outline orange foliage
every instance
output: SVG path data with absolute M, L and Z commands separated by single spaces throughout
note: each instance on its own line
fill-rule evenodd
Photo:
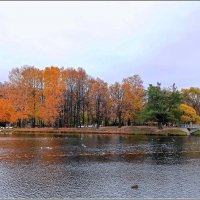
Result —
M 111 96 L 113 117 L 115 118 L 115 114 L 117 118 L 118 116 L 118 120 L 122 120 L 129 121 L 127 120 L 133 121 L 140 110 L 142 109 L 144 101 L 144 90 L 142 84 L 142 82 L 139 76 L 135 75 L 136 76 L 129 77 L 123 80 L 122 84 L 118 83 L 116 83 L 110 86 L 110 92 Z
M 12 106 L 9 102 L 8 100 L 4 99 L 0 99 L 0 121 L 5 122 L 12 122 L 13 120 L 12 115 L 13 117 L 13 110 Z
M 40 110 L 39 115 L 44 121 L 45 122 L 50 124 L 54 123 L 59 115 L 60 109 L 60 105 L 62 102 L 62 96 L 63 88 L 60 86 L 63 86 L 61 76 L 61 72 L 59 68 L 57 67 L 52 67 L 46 67 L 43 73 L 44 82 L 43 95 L 43 99 L 42 106 Z
M 143 105 L 144 93 L 141 79 L 137 75 L 124 79 L 122 83 L 115 83 L 109 87 L 107 83 L 98 78 L 94 79 L 88 76 L 86 72 L 81 68 L 76 69 L 70 68 L 66 69 L 52 66 L 41 70 L 33 66 L 24 66 L 24 67 L 12 69 L 9 75 L 10 82 L 4 84 L 0 84 L 0 121 L 5 121 L 18 123 L 19 126 L 23 125 L 30 124 L 34 127 L 46 125 L 51 126 L 58 125 L 70 127 L 95 124 L 99 126 L 103 124 L 109 125 L 111 121 L 119 121 L 124 122 L 129 120 L 133 121 Z

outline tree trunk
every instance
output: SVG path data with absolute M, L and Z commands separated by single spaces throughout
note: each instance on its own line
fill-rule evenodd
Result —
M 35 128 L 35 117 L 33 117 L 32 120 L 32 128 Z
M 83 99 L 83 106 L 82 119 L 82 123 L 84 127 L 85 125 L 85 103 Z
M 158 122 L 158 129 L 163 129 L 163 125 L 162 122 Z
M 119 112 L 118 119 L 119 121 L 118 128 L 121 128 L 122 124 L 121 126 L 122 123 L 121 122 L 121 112 Z
M 96 110 L 96 118 L 97 128 L 99 128 L 100 124 L 100 100 L 98 97 L 97 101 Z

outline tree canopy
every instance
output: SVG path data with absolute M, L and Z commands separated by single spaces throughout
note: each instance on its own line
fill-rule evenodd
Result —
M 180 119 L 181 113 L 179 107 L 179 106 L 181 102 L 181 95 L 180 93 L 176 88 L 174 84 L 171 88 L 161 88 L 161 84 L 159 82 L 156 86 L 150 85 L 149 86 L 147 92 L 147 100 L 143 113 L 144 120 L 146 121 L 150 120 L 155 121 L 158 123 L 158 127 L 162 129 L 163 125 L 164 124 L 170 123 L 168 122 L 174 123 L 178 122 Z
M 19 68 L 14 68 L 9 75 L 9 82 L 0 85 L 0 100 L 1 110 L 0 121 L 12 122 L 20 126 L 24 126 L 29 124 L 33 127 L 37 126 L 78 127 L 92 125 L 98 127 L 101 125 L 118 125 L 127 124 L 135 120 L 135 116 L 142 108 L 144 95 L 143 83 L 139 75 L 134 75 L 124 79 L 121 83 L 117 83 L 109 85 L 104 81 L 98 78 L 91 77 L 81 68 L 76 69 L 70 68 L 61 68 L 53 66 L 47 67 L 41 70 L 33 66 L 26 66 Z
M 186 123 L 200 123 L 200 88 L 196 88 L 192 87 L 188 89 L 183 89 L 180 91 L 176 88 L 175 84 L 168 88 L 163 88 L 159 82 L 155 85 L 150 84 L 147 90 L 145 91 L 141 77 L 138 75 L 133 75 L 125 78 L 120 82 L 109 84 L 99 78 L 94 78 L 88 75 L 84 69 L 80 68 L 77 69 L 52 66 L 46 67 L 42 70 L 34 66 L 26 66 L 12 69 L 9 74 L 9 81 L 5 83 L 0 83 L 0 123 L 11 123 L 21 127 L 25 126 L 40 127 L 48 126 L 55 127 L 71 127 L 94 126 L 98 128 L 102 126 L 114 125 L 120 127 L 124 125 L 142 124 L 148 122 L 157 123 L 159 128 L 163 128 L 163 124 Z

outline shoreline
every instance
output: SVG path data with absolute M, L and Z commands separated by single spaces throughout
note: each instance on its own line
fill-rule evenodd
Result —
M 95 128 L 85 128 L 87 127 L 81 128 L 21 128 L 5 129 L 1 129 L 0 134 L 34 134 L 43 135 L 41 134 L 49 135 L 53 134 L 54 135 L 60 135 L 79 134 L 100 134 L 104 135 L 107 134 L 114 135 L 112 134 L 119 135 L 138 135 L 167 136 L 188 136 L 188 132 L 186 128 L 174 128 L 168 127 L 160 130 L 156 127 L 146 126 L 139 126 L 127 127 L 125 126 L 120 128 L 116 127 L 100 127 L 99 129 Z

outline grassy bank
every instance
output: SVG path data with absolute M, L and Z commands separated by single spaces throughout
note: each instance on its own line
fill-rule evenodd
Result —
M 95 128 L 57 128 L 59 129 L 53 128 L 25 128 L 5 129 L 0 132 L 1 133 L 24 134 L 64 134 L 62 135 L 69 134 L 75 134 L 73 133 L 82 134 L 121 134 L 140 135 L 165 135 L 182 136 L 187 135 L 187 131 L 177 128 L 167 128 L 160 130 L 157 129 L 157 127 L 143 126 L 135 126 L 133 127 L 124 127 L 120 128 L 116 127 L 100 127 L 99 129 Z
M 196 136 L 200 136 L 200 130 L 197 131 L 192 134 L 192 135 Z
M 180 129 L 165 129 L 167 130 L 163 129 L 165 130 L 161 130 L 157 132 L 162 135 L 177 136 L 183 136 L 187 135 L 187 132 Z
M 132 134 L 139 135 L 158 135 L 175 136 L 184 136 L 188 135 L 187 131 L 179 128 L 165 128 L 161 130 L 158 129 L 154 127 L 153 128 L 151 127 L 143 127 L 141 128 L 133 128 L 132 133 Z

